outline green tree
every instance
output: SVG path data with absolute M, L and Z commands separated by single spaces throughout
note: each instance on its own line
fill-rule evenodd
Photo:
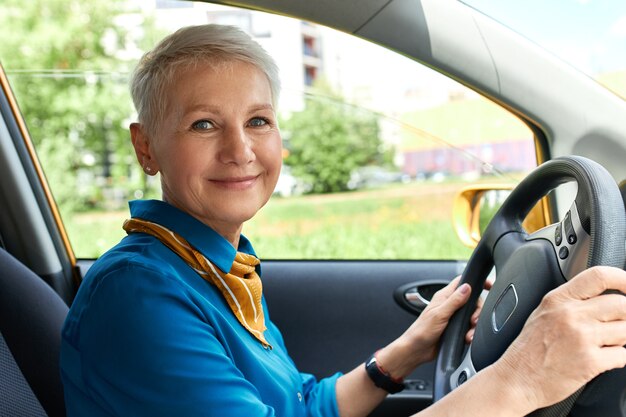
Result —
M 120 58 L 129 45 L 137 46 L 136 35 L 116 24 L 118 18 L 135 14 L 119 1 L 81 0 L 3 0 L 0 10 L 0 25 L 4 37 L 0 45 L 0 60 L 10 80 L 57 203 L 64 213 L 98 205 L 103 201 L 102 194 L 111 189 L 110 184 L 131 189 L 141 184 L 142 176 L 132 157 L 133 153 L 128 134 L 127 124 L 133 110 L 127 87 L 128 74 L 134 60 Z
M 371 113 L 347 104 L 324 83 L 318 83 L 316 87 L 316 93 L 307 97 L 304 110 L 294 114 L 282 124 L 289 154 L 285 162 L 292 167 L 293 174 L 312 184 L 312 193 L 329 193 L 347 190 L 351 173 L 356 168 L 370 164 L 382 162 L 385 158 L 379 133 L 378 117 Z

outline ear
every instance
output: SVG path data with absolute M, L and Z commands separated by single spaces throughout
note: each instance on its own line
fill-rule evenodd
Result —
M 149 137 L 143 126 L 139 123 L 131 123 L 129 127 L 131 136 L 131 140 L 136 154 L 137 160 L 147 175 L 155 175 L 159 170 L 158 161 L 154 157 L 153 148 Z

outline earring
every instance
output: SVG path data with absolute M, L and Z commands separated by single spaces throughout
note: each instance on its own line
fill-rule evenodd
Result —
M 147 174 L 151 174 L 152 172 L 152 168 L 150 166 L 146 166 L 145 165 L 144 170 Z

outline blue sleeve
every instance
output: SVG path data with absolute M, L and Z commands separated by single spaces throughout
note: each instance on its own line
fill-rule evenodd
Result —
M 258 391 L 233 364 L 203 313 L 190 298 L 190 294 L 180 285 L 158 272 L 135 265 L 120 269 L 103 277 L 92 292 L 88 307 L 83 311 L 77 343 L 80 357 L 82 377 L 90 397 L 111 415 L 159 416 L 274 416 L 274 410 L 262 402 Z
M 317 383 L 315 376 L 305 373 L 301 373 L 305 399 L 307 406 L 307 417 L 323 417 L 321 416 L 339 417 L 336 395 L 336 383 L 341 374 L 339 373 L 329 377 L 322 379 Z

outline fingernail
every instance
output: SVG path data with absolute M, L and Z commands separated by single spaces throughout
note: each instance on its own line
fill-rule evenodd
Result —
M 469 284 L 465 283 L 456 289 L 460 292 L 458 293 L 465 295 L 469 293 L 470 292 L 470 288 Z

